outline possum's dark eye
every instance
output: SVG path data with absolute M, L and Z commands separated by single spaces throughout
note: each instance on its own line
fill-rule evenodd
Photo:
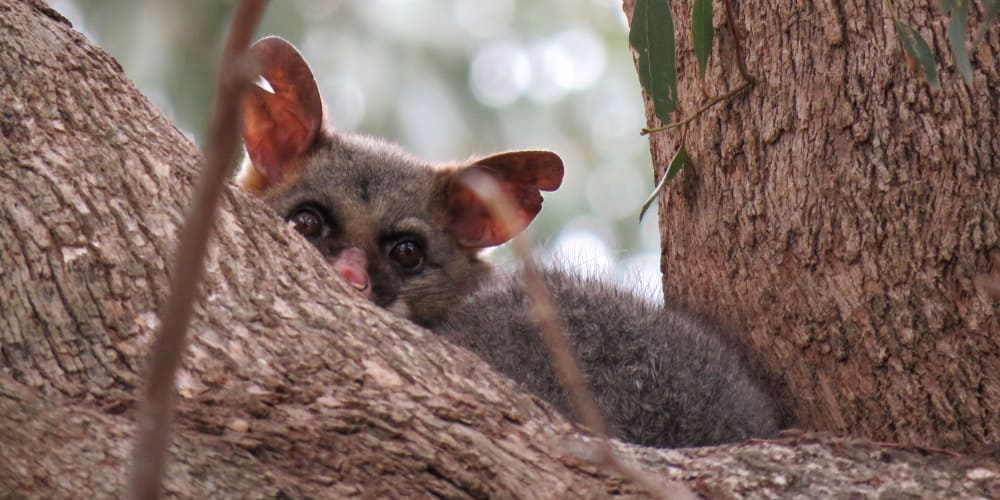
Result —
M 323 231 L 324 220 L 321 214 L 316 210 L 310 207 L 307 207 L 296 210 L 288 219 L 288 223 L 299 233 L 308 238 L 313 238 L 321 236 Z
M 423 263 L 424 257 L 423 249 L 417 241 L 410 239 L 405 239 L 399 241 L 392 246 L 389 252 L 389 257 L 401 267 L 404 271 L 411 272 L 419 271 Z

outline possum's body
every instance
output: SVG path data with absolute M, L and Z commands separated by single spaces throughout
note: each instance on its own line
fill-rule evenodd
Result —
M 778 408 L 762 383 L 751 374 L 737 349 L 733 347 L 720 329 L 679 308 L 653 304 L 632 293 L 595 279 L 588 279 L 551 269 L 543 272 L 576 355 L 615 437 L 651 446 L 668 447 L 708 445 L 770 435 L 778 430 Z M 520 274 L 513 274 L 490 282 L 453 310 L 447 321 L 434 331 L 482 356 L 489 363 L 568 415 L 571 406 L 551 367 L 549 355 L 528 310 L 529 304 Z
M 269 89 L 253 87 L 243 97 L 242 134 L 249 155 L 236 182 L 262 199 L 324 255 L 334 270 L 365 298 L 476 351 L 496 367 L 568 414 L 567 400 L 552 374 L 547 354 L 530 322 L 518 277 L 493 280 L 489 266 L 479 257 L 479 250 L 506 242 L 530 223 L 542 208 L 542 192 L 556 190 L 563 180 L 563 161 L 553 152 L 534 150 L 512 151 L 443 166 L 427 163 L 384 141 L 334 132 L 326 122 L 322 100 L 310 68 L 295 48 L 280 38 L 268 37 L 252 47 Z M 769 434 L 776 429 L 774 400 L 766 395 L 718 331 L 675 308 L 656 306 L 602 283 L 551 271 L 547 276 L 584 368 L 618 437 L 659 447 L 716 443 Z M 512 205 L 511 221 L 502 222 L 468 185 L 468 180 L 489 178 Z

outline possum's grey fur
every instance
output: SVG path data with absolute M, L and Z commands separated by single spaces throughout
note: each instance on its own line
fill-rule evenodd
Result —
M 550 269 L 543 272 L 577 358 L 615 437 L 649 446 L 666 447 L 701 446 L 767 436 L 779 430 L 779 408 L 760 380 L 756 379 L 722 331 L 678 307 L 651 304 L 633 294 L 603 282 Z M 452 311 L 447 321 L 434 329 L 437 333 L 483 357 L 487 362 L 569 416 L 571 410 L 567 395 L 556 379 L 546 349 L 530 316 L 522 276 L 516 273 L 486 285 Z

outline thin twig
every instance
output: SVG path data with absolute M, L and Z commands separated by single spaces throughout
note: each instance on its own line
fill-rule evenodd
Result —
M 681 127 L 691 122 L 697 118 L 704 112 L 711 107 L 719 103 L 732 97 L 752 85 L 751 81 L 746 81 L 738 87 L 724 94 L 713 99 L 696 111 L 689 117 L 679 122 L 674 123 L 661 127 L 649 129 L 645 128 L 640 131 L 641 135 L 666 131 Z
M 741 37 L 734 22 L 735 17 L 732 0 L 723 0 L 726 16 L 726 22 L 729 27 L 734 40 L 736 54 L 736 58 L 738 69 L 746 82 L 752 83 L 756 83 L 756 78 L 750 74 L 745 64 Z
M 197 287 L 204 273 L 204 258 L 219 199 L 229 168 L 234 162 L 238 146 L 238 109 L 242 92 L 252 81 L 244 55 L 266 4 L 266 0 L 243 0 L 238 6 L 226 41 L 219 72 L 213 114 L 205 153 L 204 166 L 180 237 L 171 278 L 170 295 L 162 314 L 161 325 L 152 348 L 142 409 L 139 414 L 137 443 L 134 450 L 130 482 L 130 494 L 132 499 L 156 499 L 160 497 L 174 406 L 175 376 L 181 360 Z
M 883 448 L 898 449 L 913 451 L 918 451 L 924 453 L 941 454 L 956 458 L 964 455 L 951 450 L 926 446 L 891 442 L 879 442 L 878 445 Z
M 654 477 L 618 456 L 614 451 L 608 439 L 607 423 L 574 356 L 572 347 L 559 320 L 551 292 L 545 283 L 532 255 L 530 238 L 523 233 L 511 242 L 515 255 L 522 265 L 525 281 L 524 286 L 532 305 L 531 313 L 538 327 L 551 359 L 555 373 L 568 395 L 574 411 L 582 423 L 597 435 L 597 442 L 595 463 L 615 470 L 621 475 L 632 480 L 655 498 L 694 499 L 694 494 L 683 484 Z M 499 219 L 507 234 L 513 234 L 512 228 L 516 227 L 514 209 L 495 181 L 483 174 L 468 178 L 467 184 L 486 204 L 489 211 Z

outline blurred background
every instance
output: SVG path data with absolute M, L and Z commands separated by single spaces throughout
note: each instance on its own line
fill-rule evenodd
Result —
M 296 44 L 312 67 L 336 129 L 382 136 L 429 160 L 454 160 L 510 149 L 542 148 L 555 151 L 565 160 L 566 174 L 560 191 L 546 194 L 544 210 L 530 228 L 542 255 L 590 273 L 605 275 L 659 297 L 659 242 L 654 208 L 638 223 L 639 207 L 653 187 L 648 142 L 637 133 L 645 124 L 641 93 L 627 43 L 627 28 L 619 0 L 383 0 L 343 1 L 286 0 L 271 2 L 258 33 L 279 35 Z M 219 53 L 234 1 L 57 0 L 48 2 L 73 22 L 75 27 L 115 56 L 138 87 L 200 145 L 206 122 Z M 503 247 L 491 253 L 495 261 L 511 258 Z

